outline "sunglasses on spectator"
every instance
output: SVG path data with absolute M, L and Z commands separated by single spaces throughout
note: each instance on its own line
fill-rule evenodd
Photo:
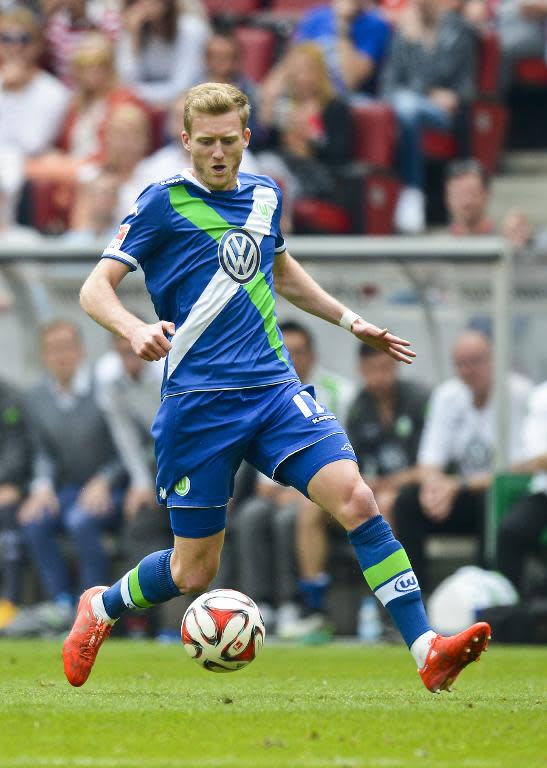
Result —
M 13 34 L 7 33 L 0 33 L 0 43 L 8 45 L 27 45 L 33 42 L 34 38 L 32 34 L 28 33 Z

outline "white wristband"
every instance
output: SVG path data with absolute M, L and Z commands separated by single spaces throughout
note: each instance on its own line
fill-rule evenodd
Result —
M 361 316 L 349 309 L 346 309 L 343 313 L 339 321 L 339 325 L 345 329 L 351 332 L 353 324 Z

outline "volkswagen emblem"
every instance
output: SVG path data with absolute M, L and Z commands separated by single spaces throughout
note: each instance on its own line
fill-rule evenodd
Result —
M 227 275 L 240 284 L 246 284 L 254 278 L 260 268 L 261 254 L 259 246 L 250 234 L 243 229 L 234 228 L 226 231 L 219 243 L 218 252 L 220 265 Z

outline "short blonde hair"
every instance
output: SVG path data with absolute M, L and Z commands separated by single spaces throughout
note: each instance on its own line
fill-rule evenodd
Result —
M 184 110 L 184 127 L 187 133 L 191 134 L 193 118 L 196 113 L 201 113 L 211 115 L 217 115 L 224 114 L 233 110 L 237 110 L 239 114 L 243 131 L 247 126 L 250 113 L 250 106 L 248 98 L 243 92 L 233 85 L 221 83 L 203 83 L 190 89 L 186 95 Z

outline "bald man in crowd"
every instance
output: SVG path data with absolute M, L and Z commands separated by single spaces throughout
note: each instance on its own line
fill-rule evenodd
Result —
M 424 545 L 427 534 L 475 534 L 482 553 L 485 499 L 492 477 L 496 429 L 492 394 L 494 385 L 493 374 L 492 345 L 488 337 L 480 332 L 468 329 L 458 337 L 453 349 L 454 377 L 438 385 L 432 393 L 418 453 L 420 482 L 402 490 L 394 505 L 394 525 L 408 553 L 419 581 L 429 591 L 434 587 L 427 579 Z M 527 379 L 515 373 L 510 373 L 508 382 L 509 442 L 509 461 L 513 466 L 523 459 L 522 428 L 531 387 Z

